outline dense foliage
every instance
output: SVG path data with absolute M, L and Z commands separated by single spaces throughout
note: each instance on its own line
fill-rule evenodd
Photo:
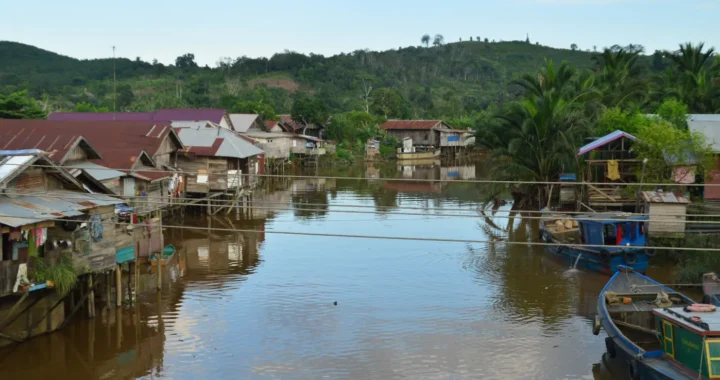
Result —
M 490 152 L 488 162 L 493 178 L 511 181 L 557 181 L 560 174 L 567 171 L 581 172 L 583 168 L 575 154 L 588 138 L 620 130 L 636 135 L 640 139 L 635 152 L 639 159 L 647 159 L 648 180 L 655 182 L 672 182 L 672 167 L 680 165 L 695 165 L 703 172 L 713 169 L 711 148 L 702 135 L 688 131 L 687 118 L 688 113 L 720 112 L 720 58 L 713 56 L 713 49 L 705 49 L 703 45 L 683 44 L 677 52 L 667 52 L 663 55 L 669 63 L 665 67 L 661 56 L 659 62 L 652 61 L 665 71 L 654 76 L 648 74 L 648 68 L 639 66 L 639 50 L 617 47 L 605 50 L 595 58 L 598 66 L 593 74 L 575 69 L 564 62 L 557 67 L 550 61 L 537 74 L 524 76 L 512 84 L 520 89 L 517 98 L 504 104 L 488 118 L 488 114 L 479 114 L 476 129 L 477 143 Z M 542 204 L 547 197 L 547 190 L 544 186 L 518 185 L 511 188 L 523 201 L 531 200 L 535 205 Z M 506 185 L 496 191 L 507 190 Z

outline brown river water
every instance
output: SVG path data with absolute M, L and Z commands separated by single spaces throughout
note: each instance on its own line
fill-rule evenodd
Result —
M 180 275 L 160 293 L 143 292 L 136 307 L 114 309 L 93 319 L 75 318 L 64 330 L 0 351 L 0 379 L 321 379 L 610 379 L 626 377 L 619 364 L 604 362 L 604 335 L 592 336 L 591 327 L 597 295 L 609 277 L 598 274 L 569 270 L 568 264 L 544 256 L 541 247 L 495 243 L 459 243 L 287 235 L 276 232 L 300 232 L 484 240 L 536 241 L 538 224 L 533 220 L 499 218 L 508 215 L 509 204 L 487 219 L 478 214 L 483 189 L 474 183 L 386 182 L 375 178 L 464 179 L 482 178 L 482 164 L 467 164 L 400 167 L 393 165 L 319 170 L 318 175 L 368 177 L 364 180 L 318 179 L 274 180 L 255 211 L 214 218 L 188 213 L 184 218 L 165 222 L 205 228 L 200 230 L 166 228 L 165 242 L 178 248 Z M 663 282 L 669 278 L 669 269 L 653 265 L 648 274 Z M 258 232 L 207 231 L 207 227 L 226 229 L 252 229 Z M 342 213 L 343 209 L 374 213 Z M 444 216 L 436 214 L 463 214 L 471 217 Z

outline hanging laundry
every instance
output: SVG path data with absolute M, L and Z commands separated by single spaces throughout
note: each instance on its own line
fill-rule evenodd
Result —
M 609 160 L 607 163 L 607 175 L 608 179 L 615 181 L 620 179 L 619 166 L 619 164 L 617 160 Z
M 47 239 L 47 228 L 40 228 L 35 230 L 36 246 L 38 247 L 43 246 Z

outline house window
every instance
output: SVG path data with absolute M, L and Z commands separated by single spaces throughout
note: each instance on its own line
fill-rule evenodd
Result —
M 425 141 L 429 140 L 429 133 L 426 133 L 425 136 L 424 140 L 427 140 Z

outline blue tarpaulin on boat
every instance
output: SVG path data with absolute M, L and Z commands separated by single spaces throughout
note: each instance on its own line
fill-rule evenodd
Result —
M 129 246 L 131 247 L 128 247 L 116 250 L 116 261 L 119 265 L 120 264 L 127 262 L 133 261 L 135 257 L 135 251 L 134 246 Z

